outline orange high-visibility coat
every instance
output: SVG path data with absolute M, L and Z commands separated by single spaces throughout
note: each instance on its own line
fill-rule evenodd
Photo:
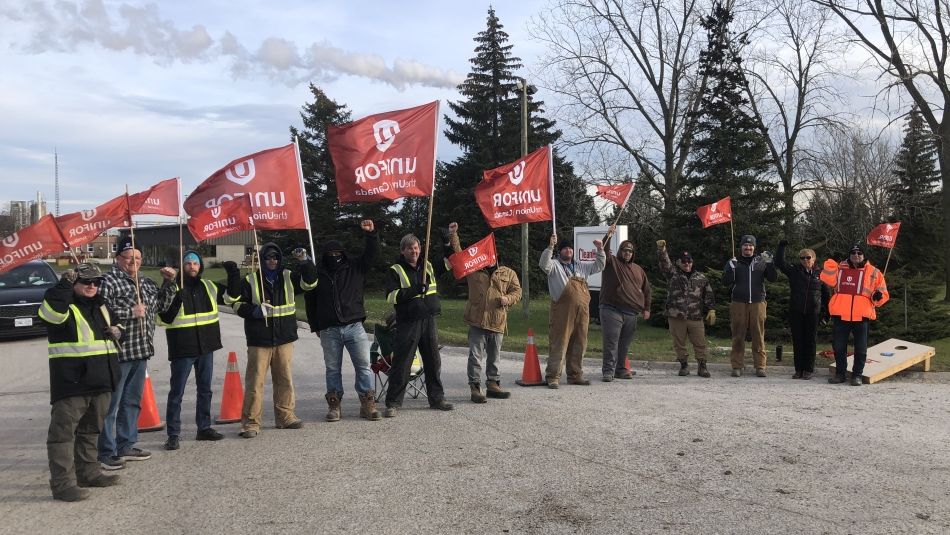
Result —
M 844 321 L 861 321 L 865 318 L 876 320 L 876 307 L 881 306 L 889 300 L 889 295 L 883 273 L 868 262 L 863 266 L 863 278 L 856 294 L 852 295 L 839 292 L 841 269 L 853 269 L 847 261 L 837 262 L 831 258 L 824 262 L 820 278 L 822 282 L 835 289 L 835 293 L 832 297 L 829 304 L 829 315 L 839 317 Z M 875 291 L 880 291 L 883 298 L 875 303 L 871 298 Z

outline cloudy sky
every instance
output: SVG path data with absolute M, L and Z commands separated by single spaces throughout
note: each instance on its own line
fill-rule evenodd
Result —
M 59 155 L 61 214 L 90 208 L 130 188 L 138 191 L 168 177 L 181 176 L 184 194 L 230 160 L 255 151 L 288 143 L 290 125 L 300 125 L 299 109 L 311 97 L 306 85 L 311 80 L 336 100 L 349 106 L 355 117 L 440 100 L 458 100 L 455 87 L 467 74 L 474 46 L 473 37 L 484 28 L 489 1 L 455 2 L 450 13 L 439 0 L 405 2 L 282 0 L 275 2 L 224 0 L 141 2 L 134 0 L 2 0 L 0 8 L 0 202 L 34 199 L 39 190 L 54 211 L 54 146 Z M 528 68 L 541 49 L 527 37 L 528 20 L 544 6 L 544 0 L 506 2 L 495 10 Z M 442 138 L 439 158 L 453 158 L 458 151 Z

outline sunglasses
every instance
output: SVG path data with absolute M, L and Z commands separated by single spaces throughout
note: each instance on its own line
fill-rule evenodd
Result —
M 812 258 L 811 256 L 800 256 L 799 259 L 802 260 L 808 260 Z
M 89 286 L 89 285 L 96 286 L 101 286 L 102 281 L 99 279 L 79 279 L 78 278 L 77 283 Z

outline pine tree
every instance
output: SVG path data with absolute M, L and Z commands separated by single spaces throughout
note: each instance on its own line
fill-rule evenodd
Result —
M 508 35 L 491 7 L 488 12 L 486 29 L 476 36 L 475 57 L 471 58 L 472 70 L 459 88 L 464 100 L 448 103 L 457 118 L 445 117 L 447 139 L 463 148 L 463 155 L 439 168 L 433 222 L 442 229 L 454 221 L 459 223 L 463 245 L 481 239 L 490 231 L 474 201 L 474 190 L 484 171 L 515 160 L 521 156 L 521 91 L 517 86 L 518 79 L 514 73 L 522 68 L 521 59 L 512 55 L 513 45 L 508 44 Z M 597 221 L 594 205 L 585 185 L 574 173 L 573 167 L 554 150 L 555 206 L 560 234 L 569 235 L 573 226 L 589 225 Z M 544 117 L 543 103 L 528 95 L 528 152 L 556 142 L 561 134 L 554 122 Z M 520 225 L 495 230 L 495 235 L 501 262 L 520 270 Z M 529 266 L 536 265 L 538 254 L 546 245 L 551 232 L 550 223 L 531 224 L 530 235 Z M 533 277 L 530 288 L 537 289 L 542 281 L 537 269 L 531 269 Z
M 905 135 L 894 164 L 894 176 L 898 181 L 887 190 L 894 220 L 902 221 L 893 260 L 906 261 L 906 267 L 915 273 L 919 267 L 931 273 L 933 269 L 912 261 L 915 259 L 930 258 L 936 263 L 929 265 L 942 265 L 944 249 L 940 244 L 942 232 L 940 226 L 940 196 L 935 190 L 941 178 L 936 166 L 937 146 L 918 109 L 914 106 L 909 113 L 904 131 Z
M 735 36 L 729 28 L 734 18 L 731 9 L 716 1 L 711 12 L 700 21 L 707 34 L 707 46 L 700 56 L 700 74 L 709 77 L 697 113 L 697 132 L 685 186 L 680 195 L 680 221 L 686 235 L 684 245 L 722 260 L 736 255 L 731 249 L 730 229 L 726 224 L 701 230 L 694 214 L 696 208 L 727 196 L 731 197 L 737 241 L 740 234 L 753 234 L 758 238 L 759 248 L 767 247 L 773 249 L 780 238 L 782 203 L 776 184 L 768 180 L 766 174 L 770 165 L 766 142 L 749 112 L 749 102 L 743 90 L 746 83 L 740 52 L 748 42 L 746 34 Z M 706 263 L 717 264 L 713 258 Z

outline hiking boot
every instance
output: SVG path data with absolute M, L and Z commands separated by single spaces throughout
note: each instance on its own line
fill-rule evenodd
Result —
M 396 407 L 392 406 L 386 406 L 384 410 L 383 415 L 385 418 L 392 418 L 396 416 Z
M 162 448 L 169 451 L 179 450 L 180 446 L 179 436 L 168 436 Z
M 360 408 L 360 417 L 372 421 L 377 421 L 381 419 L 381 415 L 376 408 L 375 395 L 375 390 L 370 390 L 359 396 L 361 405 Z
M 680 363 L 680 369 L 678 373 L 679 376 L 689 376 L 688 362 L 682 361 Z
M 845 376 L 841 375 L 836 375 L 828 378 L 828 382 L 831 384 L 841 384 L 846 382 L 846 380 Z
M 91 492 L 74 486 L 72 486 L 60 491 L 53 491 L 52 495 L 54 499 L 69 502 L 81 501 L 89 498 Z
M 568 379 L 568 383 L 572 385 L 585 386 L 587 386 L 591 384 L 589 380 L 582 377 L 581 378 L 573 379 Z
M 446 411 L 450 411 L 454 409 L 454 405 L 444 400 L 437 400 L 439 401 L 430 402 L 430 408 L 435 410 Z
M 767 377 L 766 371 L 763 369 L 762 368 L 758 368 L 755 373 L 756 377 Z
M 125 461 L 143 461 L 147 460 L 151 458 L 151 454 L 149 451 L 134 447 L 133 447 L 118 454 L 119 459 Z
M 558 380 L 555 380 L 551 381 L 547 381 L 547 387 L 550 389 L 558 389 L 559 387 L 559 382 Z
M 711 376 L 710 372 L 709 372 L 705 361 L 699 361 L 697 375 L 704 378 L 710 378 Z
M 742 373 L 742 369 L 740 368 L 733 368 L 731 375 L 733 377 L 741 377 Z
M 338 421 L 342 418 L 341 411 L 341 400 L 339 394 L 335 392 L 330 392 L 325 395 L 328 405 L 328 411 L 325 418 L 327 422 L 333 422 Z
M 863 383 L 862 378 L 860 375 L 852 375 L 850 381 L 850 385 L 853 386 L 862 386 Z
M 239 433 L 239 436 L 242 438 L 249 439 L 257 437 L 259 433 L 255 430 L 244 430 Z
M 624 370 L 616 371 L 614 374 L 614 378 L 621 379 L 632 379 L 636 374 L 636 372 L 632 370 L 628 370 Z
M 614 380 L 614 376 L 610 374 L 603 374 L 602 378 L 602 382 L 611 382 Z
M 281 424 L 274 426 L 278 429 L 300 429 L 304 426 L 302 420 L 299 418 L 284 424 Z
M 471 394 L 471 398 L 470 398 L 473 403 L 480 404 L 487 402 L 486 395 L 482 394 L 479 383 L 471 383 L 470 386 Z
M 813 375 L 813 373 L 808 371 L 804 371 L 806 372 L 803 372 L 802 377 L 803 380 L 808 380 L 812 379 Z
M 78 479 L 77 483 L 79 487 L 89 487 L 102 488 L 117 485 L 120 479 L 118 475 L 112 475 L 100 474 L 99 476 L 91 480 Z
M 803 372 L 797 371 L 793 374 L 792 379 L 802 379 L 803 377 Z
M 499 382 L 492 380 L 488 380 L 486 383 L 486 395 L 491 398 L 498 399 L 506 399 L 510 397 L 510 392 L 502 389 Z
M 209 427 L 205 429 L 199 430 L 196 436 L 196 441 L 217 441 L 223 439 L 224 435 L 214 429 Z
M 100 468 L 104 470 L 112 471 L 116 470 L 120 470 L 125 468 L 125 462 L 115 456 L 104 459 L 99 459 Z

